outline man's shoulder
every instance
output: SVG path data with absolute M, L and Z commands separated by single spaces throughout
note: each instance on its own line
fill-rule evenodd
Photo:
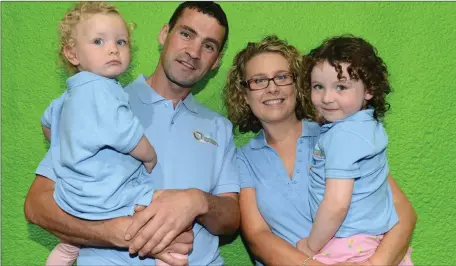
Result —
M 215 119 L 219 119 L 224 120 L 229 122 L 229 120 L 221 114 L 213 110 L 202 104 L 198 101 L 195 100 L 194 104 L 196 105 L 198 109 L 198 113 L 201 117 Z
M 146 83 L 144 75 L 139 75 L 136 79 L 124 86 L 124 90 L 129 94 L 134 94 L 138 92 L 142 89 L 147 88 L 147 83 Z

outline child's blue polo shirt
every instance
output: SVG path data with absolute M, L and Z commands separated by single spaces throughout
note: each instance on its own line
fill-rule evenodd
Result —
M 60 208 L 77 217 L 90 220 L 102 220 L 121 216 L 132 215 L 136 204 L 149 205 L 154 191 L 150 182 L 142 186 L 138 186 L 137 182 L 148 177 L 142 174 L 142 162 L 127 154 L 136 147 L 143 134 L 143 129 L 138 120 L 133 114 L 129 107 L 128 96 L 117 81 L 88 72 L 80 72 L 67 79 L 67 91 L 59 98 L 53 101 L 44 113 L 41 120 L 43 125 L 51 128 L 51 141 L 52 167 L 55 174 L 49 177 L 56 181 L 54 195 L 55 199 Z
M 389 170 L 386 151 L 388 139 L 382 124 L 373 118 L 373 109 L 366 109 L 358 112 L 342 120 L 323 125 L 321 129 L 320 137 L 313 151 L 313 159 L 310 177 L 310 204 L 312 212 L 312 217 L 315 217 L 318 207 L 323 199 L 326 178 L 355 179 L 351 204 L 347 215 L 337 233 L 335 237 L 347 237 L 357 234 L 364 234 L 375 235 L 382 234 L 388 231 L 399 221 L 394 207 L 391 190 L 387 180 Z

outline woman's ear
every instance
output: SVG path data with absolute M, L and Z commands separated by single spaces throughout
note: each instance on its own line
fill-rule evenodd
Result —
M 66 45 L 63 50 L 64 55 L 70 63 L 74 65 L 74 66 L 78 66 L 80 63 L 74 50 L 74 47 L 69 45 Z

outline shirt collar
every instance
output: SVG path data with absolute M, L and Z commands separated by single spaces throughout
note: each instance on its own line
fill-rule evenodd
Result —
M 316 137 L 319 135 L 319 131 L 320 127 L 317 123 L 311 121 L 303 120 L 302 121 L 302 133 L 300 137 L 300 138 L 309 137 Z M 260 149 L 269 146 L 267 143 L 264 132 L 263 128 L 256 137 L 254 137 L 251 141 L 250 145 L 252 149 Z
M 374 119 L 373 116 L 374 109 L 373 108 L 369 108 L 367 109 L 361 110 L 343 119 L 334 121 L 335 122 L 324 124 L 321 128 L 321 133 L 327 132 L 330 129 L 336 125 L 342 122 L 351 121 L 359 121 L 357 122 L 366 121 L 371 121 Z
M 158 94 L 146 81 L 146 77 L 144 75 L 140 75 L 135 82 L 137 85 L 135 86 L 141 87 L 138 94 L 141 101 L 146 104 L 151 104 L 166 100 L 168 100 L 167 99 Z M 198 113 L 198 103 L 192 94 L 190 94 L 182 101 L 184 106 L 189 110 L 195 113 Z
M 68 89 L 70 89 L 73 87 L 97 80 L 105 80 L 109 82 L 113 82 L 117 84 L 119 84 L 119 82 L 114 79 L 107 78 L 88 71 L 82 71 L 75 74 L 66 80 Z

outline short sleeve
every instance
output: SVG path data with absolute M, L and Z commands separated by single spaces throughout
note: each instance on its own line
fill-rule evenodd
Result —
M 363 138 L 354 132 L 344 131 L 337 131 L 332 134 L 330 139 L 324 142 L 324 147 L 323 148 L 325 159 L 325 171 L 326 177 L 333 178 L 357 178 L 361 176 L 359 162 L 375 154 L 375 148 Z
M 221 130 L 225 136 L 225 144 L 221 166 L 220 174 L 218 178 L 218 182 L 212 192 L 215 195 L 223 193 L 239 193 L 240 191 L 239 176 L 236 157 L 236 149 L 232 132 L 232 127 L 231 123 L 224 119 L 220 121 L 222 126 Z
M 49 149 L 44 158 L 40 163 L 38 167 L 35 172 L 35 174 L 43 176 L 48 178 L 55 182 L 56 182 L 57 178 L 52 165 L 52 160 L 51 149 Z
M 249 168 L 247 160 L 244 154 L 241 149 L 237 149 L 237 159 L 239 174 L 240 178 L 241 188 L 255 188 L 253 177 Z
M 52 122 L 52 116 L 55 109 L 57 109 L 57 107 L 62 105 L 62 103 L 65 98 L 66 93 L 64 93 L 58 98 L 53 100 L 49 106 L 46 109 L 43 114 L 41 118 L 41 124 L 47 128 L 51 128 Z
M 143 135 L 143 130 L 137 118 L 133 115 L 128 102 L 128 96 L 126 95 L 126 99 L 119 99 L 111 90 L 123 88 L 110 88 L 109 84 L 103 80 L 99 80 L 86 84 L 87 88 L 76 88 L 69 92 L 69 97 L 64 106 L 65 112 L 62 112 L 62 123 L 64 132 L 61 139 L 72 136 L 71 141 L 78 140 L 80 145 L 89 149 L 99 149 L 106 146 L 110 147 L 122 153 L 128 153 L 134 149 Z

